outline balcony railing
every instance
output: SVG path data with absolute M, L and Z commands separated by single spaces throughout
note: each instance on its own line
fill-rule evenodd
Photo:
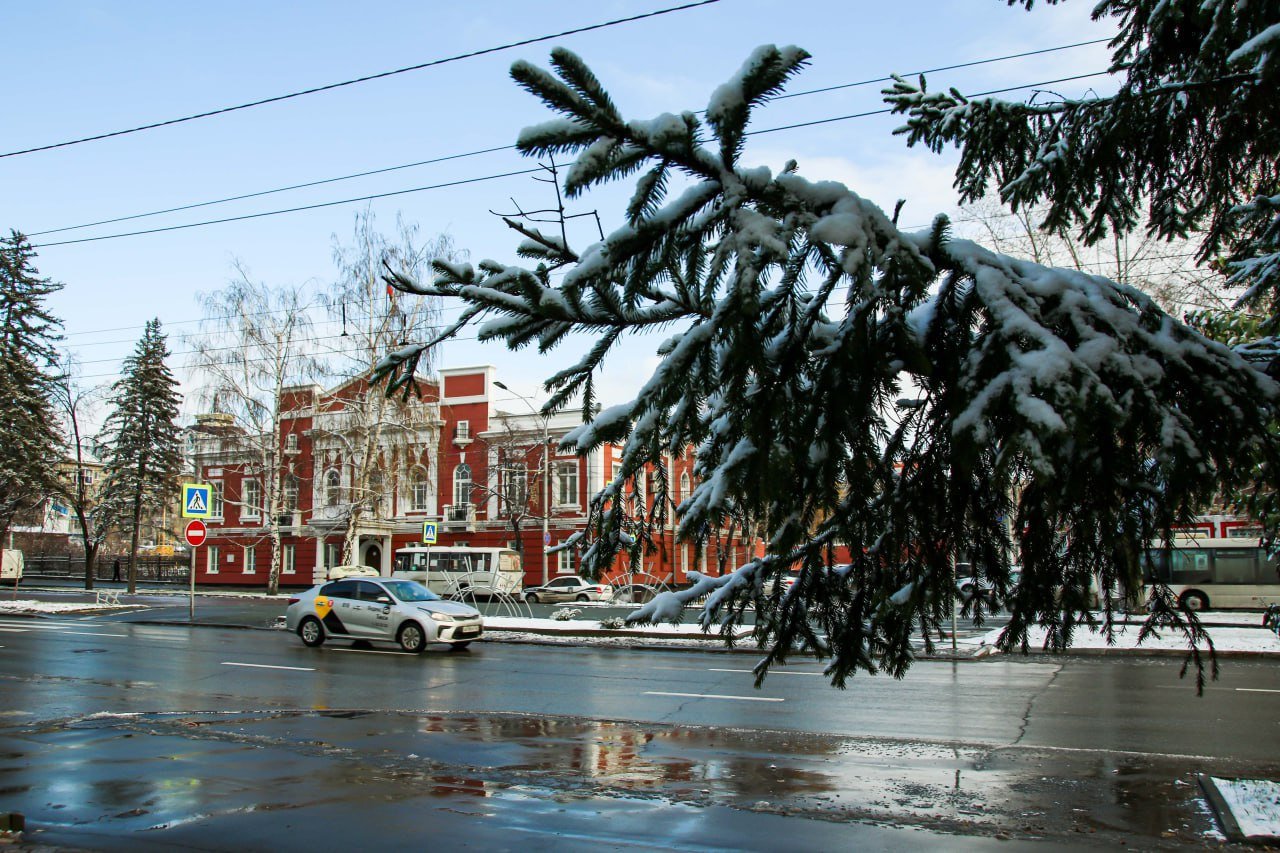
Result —
M 475 507 L 472 503 L 449 505 L 445 507 L 445 524 L 453 529 L 461 528 L 474 531 L 475 519 Z

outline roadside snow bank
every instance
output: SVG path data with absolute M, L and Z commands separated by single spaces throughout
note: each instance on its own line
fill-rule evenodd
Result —
M 1226 779 L 1211 777 L 1211 781 L 1222 797 L 1245 840 L 1272 841 L 1280 839 L 1280 783 L 1268 780 L 1238 779 Z
M 1076 631 L 1070 650 L 1096 650 L 1100 649 L 1134 651 L 1156 650 L 1185 651 L 1187 647 L 1186 639 L 1179 631 L 1163 630 L 1138 646 L 1139 625 L 1129 625 L 1117 629 L 1114 634 L 1114 644 L 1109 644 L 1104 635 L 1084 629 Z M 1206 629 L 1218 652 L 1244 652 L 1280 654 L 1280 637 L 1270 631 L 1259 628 L 1229 627 L 1211 627 Z M 975 639 L 959 641 L 967 645 L 994 646 L 1003 628 L 997 628 Z M 1028 644 L 1033 651 L 1044 648 L 1047 632 L 1042 628 L 1031 628 L 1028 633 Z
M 603 628 L 599 620 L 558 620 L 539 618 L 486 616 L 483 621 L 486 630 L 525 632 L 544 634 L 580 634 L 586 632 L 593 634 L 601 633 L 623 637 L 684 638 L 694 638 L 721 641 L 721 636 L 717 630 L 705 635 L 697 624 L 677 625 L 665 623 L 641 627 L 633 626 L 617 629 Z M 751 628 L 744 628 L 735 633 L 736 637 L 748 636 Z
M 27 614 L 85 612 L 103 610 L 116 610 L 136 608 L 142 606 L 125 604 L 113 605 L 100 605 L 94 602 L 78 602 L 65 603 L 21 599 L 17 600 L 0 600 L 0 613 L 29 613 Z

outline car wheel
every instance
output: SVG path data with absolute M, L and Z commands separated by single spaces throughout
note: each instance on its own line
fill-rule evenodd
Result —
M 968 597 L 972 594 L 973 590 L 973 586 L 970 584 L 964 584 L 960 589 L 961 594 L 966 597 Z
M 297 632 L 304 645 L 311 647 L 315 647 L 319 646 L 324 642 L 325 636 L 323 627 L 320 621 L 313 617 L 305 617 L 298 627 Z
M 525 595 L 525 603 L 535 604 L 539 602 L 538 594 L 530 593 Z
M 1179 603 L 1184 609 L 1194 612 L 1199 612 L 1208 609 L 1209 605 L 1208 597 L 1202 592 L 1197 590 L 1186 590 L 1179 598 Z
M 404 623 L 397 633 L 397 641 L 402 649 L 411 653 L 420 653 L 426 645 L 425 635 L 422 628 L 418 623 L 410 621 Z
M 586 602 L 590 600 L 588 595 L 584 593 L 581 593 L 576 596 L 575 600 L 578 602 Z
M 458 652 L 465 651 L 469 647 L 470 643 L 469 641 L 465 642 L 454 643 L 450 645 L 450 652 Z

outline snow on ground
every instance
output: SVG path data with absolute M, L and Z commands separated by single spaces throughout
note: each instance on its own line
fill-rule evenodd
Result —
M 1211 777 L 1213 783 L 1223 797 L 1244 836 L 1248 838 L 1280 838 L 1280 783 L 1274 781 L 1242 779 L 1231 780 Z
M 707 651 L 726 651 L 725 642 L 717 636 L 696 639 L 679 635 L 664 638 L 660 636 L 641 636 L 625 633 L 588 636 L 550 633 L 536 633 L 513 630 L 502 630 L 487 634 L 484 640 L 494 642 L 522 642 L 579 647 L 589 646 L 606 648 L 651 647 L 656 648 Z M 747 639 L 736 644 L 733 649 L 747 651 L 759 656 L 760 652 L 751 640 Z
M 599 620 L 584 620 L 580 619 L 562 620 L 522 617 L 485 616 L 484 623 L 487 630 L 514 631 L 524 631 L 536 633 L 572 634 L 586 631 L 613 631 L 601 627 Z M 705 638 L 714 641 L 722 641 L 717 631 L 705 635 L 697 624 L 675 624 L 663 623 L 641 627 L 632 626 L 615 630 L 619 635 L 630 638 L 637 634 L 655 637 L 672 637 Z M 739 629 L 735 636 L 741 637 L 749 634 L 751 629 Z
M 76 602 L 66 603 L 19 599 L 17 600 L 0 600 L 0 613 L 61 613 L 84 612 L 103 610 L 116 610 L 140 607 L 142 605 L 101 605 L 94 602 Z
M 1106 637 L 1082 628 L 1075 633 L 1071 649 L 1160 650 L 1186 651 L 1187 643 L 1181 632 L 1166 629 L 1149 638 L 1139 646 L 1137 642 L 1140 628 L 1136 624 L 1117 628 L 1114 635 L 1114 645 L 1108 644 Z M 1233 627 L 1213 627 L 1206 629 L 1218 652 L 1252 652 L 1280 654 L 1280 638 L 1275 633 L 1259 628 Z M 1003 628 L 997 628 L 979 637 L 958 641 L 962 644 L 973 646 L 994 646 Z M 1043 649 L 1047 633 L 1043 628 L 1034 627 L 1028 631 L 1028 641 L 1032 650 Z M 1255 624 L 1260 617 L 1254 616 Z

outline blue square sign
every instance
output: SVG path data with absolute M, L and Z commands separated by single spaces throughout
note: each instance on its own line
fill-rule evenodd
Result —
M 211 517 L 212 513 L 211 501 L 212 495 L 212 486 L 208 484 L 189 484 L 182 485 L 182 498 L 181 515 L 185 518 L 198 518 L 202 519 Z

